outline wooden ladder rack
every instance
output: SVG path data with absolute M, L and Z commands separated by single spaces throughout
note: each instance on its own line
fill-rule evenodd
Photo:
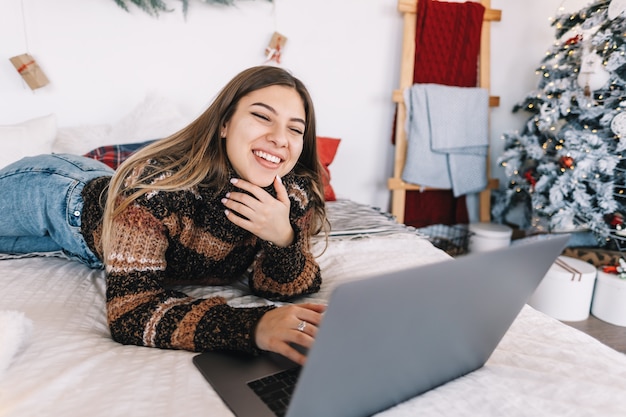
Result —
M 405 165 L 407 148 L 407 140 L 405 128 L 406 108 L 402 92 L 413 85 L 415 54 L 415 46 L 417 7 L 418 0 L 398 0 L 398 9 L 403 15 L 403 38 L 401 59 L 400 88 L 393 91 L 392 98 L 397 105 L 397 111 L 395 131 L 395 151 L 393 177 L 388 179 L 388 188 L 392 191 L 391 211 L 399 223 L 403 223 L 407 190 L 427 190 L 432 188 L 404 182 L 401 177 Z M 478 67 L 478 86 L 490 90 L 490 22 L 501 20 L 501 10 L 491 9 L 491 0 L 481 0 L 480 3 L 485 7 L 485 11 L 481 31 L 480 49 Z M 490 178 L 490 168 L 489 157 L 487 157 L 487 166 L 488 186 L 479 194 L 479 220 L 483 222 L 490 222 L 491 190 L 498 188 L 498 180 Z M 499 97 L 489 96 L 489 107 L 499 107 Z

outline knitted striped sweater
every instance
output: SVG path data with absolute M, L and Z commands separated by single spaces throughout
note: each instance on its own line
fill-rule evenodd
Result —
M 255 326 L 263 314 L 274 307 L 233 308 L 222 298 L 195 299 L 172 287 L 177 284 L 220 285 L 235 282 L 250 266 L 249 285 L 253 293 L 273 300 L 286 300 L 293 297 L 318 291 L 321 284 L 320 270 L 310 250 L 309 240 L 306 232 L 312 213 L 305 180 L 290 174 L 282 178 L 291 200 L 290 220 L 296 236 L 291 246 L 282 248 L 260 239 L 230 222 L 224 214 L 224 207 L 220 200 L 227 191 L 236 191 L 232 185 L 222 194 L 202 185 L 189 189 L 169 192 L 157 191 L 150 192 L 126 209 L 114 222 L 113 244 L 106 271 L 106 297 L 108 322 L 113 339 L 121 343 L 195 351 L 230 350 L 258 353 L 254 338 Z M 83 192 L 85 205 L 82 220 L 82 234 L 94 253 L 99 245 L 102 213 L 99 198 L 110 178 L 100 178 L 88 183 Z

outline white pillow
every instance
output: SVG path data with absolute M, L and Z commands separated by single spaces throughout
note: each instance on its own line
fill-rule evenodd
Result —
M 182 128 L 187 124 L 187 120 L 183 116 L 174 102 L 170 100 L 155 94 L 148 94 L 146 98 L 129 113 L 120 120 L 112 128 L 108 140 L 110 142 L 103 145 L 143 142 L 147 140 L 160 139 L 169 136 Z
M 143 101 L 134 108 L 130 113 L 123 117 L 114 125 L 105 124 L 101 125 L 68 127 L 59 128 L 57 136 L 52 148 L 54 153 L 70 153 L 82 155 L 100 146 L 143 142 L 149 140 L 164 138 L 176 132 L 186 125 L 188 121 L 181 113 L 172 101 L 154 94 L 148 94 Z
M 0 126 L 0 168 L 1 168 L 24 157 L 48 153 L 52 153 L 52 144 L 56 136 L 57 128 L 56 116 L 53 114 L 25 121 L 17 124 Z
M 62 127 L 58 129 L 57 135 L 52 145 L 52 153 L 68 153 L 72 154 L 83 155 L 94 149 L 104 145 L 109 145 L 109 137 L 111 129 L 111 125 L 95 125 L 91 126 L 85 125 L 86 126 Z

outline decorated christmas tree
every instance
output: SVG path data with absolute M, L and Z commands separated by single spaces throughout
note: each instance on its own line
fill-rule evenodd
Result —
M 496 194 L 492 212 L 495 221 L 504 222 L 511 213 L 515 213 L 520 227 L 535 232 L 589 231 L 599 246 L 626 249 L 626 157 L 626 0 L 597 0 L 575 13 L 561 14 L 553 20 L 557 40 L 547 52 L 537 71 L 540 79 L 537 89 L 530 92 L 524 100 L 515 106 L 514 111 L 525 111 L 531 114 L 522 130 L 504 134 L 505 149 L 498 161 L 504 169 L 508 180 L 505 189 Z

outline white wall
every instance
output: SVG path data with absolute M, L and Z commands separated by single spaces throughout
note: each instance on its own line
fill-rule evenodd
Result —
M 238 0 L 235 7 L 208 5 L 192 0 L 186 22 L 179 9 L 155 19 L 136 9 L 129 14 L 117 7 L 113 0 L 0 0 L 0 123 L 8 124 L 53 112 L 57 114 L 60 126 L 115 122 L 141 101 L 147 92 L 155 92 L 173 99 L 190 118 L 201 111 L 223 85 L 241 69 L 265 62 L 264 49 L 275 29 L 288 37 L 281 64 L 307 83 L 315 102 L 320 135 L 339 137 L 343 140 L 332 168 L 333 184 L 338 195 L 388 209 L 387 177 L 391 174 L 392 149 L 390 138 L 394 110 L 390 94 L 398 85 L 402 22 L 395 0 L 276 0 L 272 4 L 263 0 Z M 492 112 L 492 173 L 497 176 L 503 175 L 495 162 L 502 149 L 501 134 L 507 130 L 520 128 L 527 116 L 511 114 L 511 107 L 537 85 L 534 69 L 554 38 L 548 19 L 554 15 L 562 0 L 492 0 L 492 7 L 503 10 L 503 21 L 492 24 L 492 94 L 501 96 L 501 107 Z M 21 79 L 7 58 L 27 52 L 33 55 L 51 81 L 50 85 L 32 92 Z M 179 2 L 168 0 L 172 6 L 178 7 Z

